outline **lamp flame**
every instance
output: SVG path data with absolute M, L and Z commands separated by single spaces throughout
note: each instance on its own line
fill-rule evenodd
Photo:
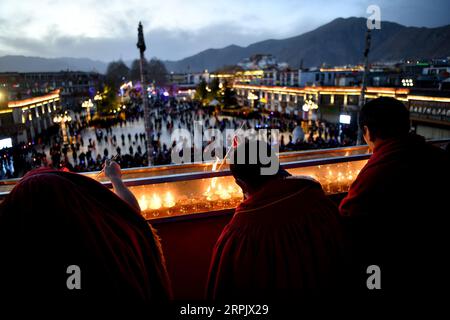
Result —
M 158 195 L 154 193 L 151 198 L 150 201 L 149 208 L 155 210 L 160 209 L 162 206 L 162 201 L 160 197 Z
M 148 209 L 148 202 L 144 195 L 142 195 L 138 201 L 139 205 L 141 209 L 141 211 L 144 211 Z
M 163 205 L 166 208 L 170 208 L 175 206 L 175 200 L 173 196 L 170 192 L 167 192 L 164 198 Z

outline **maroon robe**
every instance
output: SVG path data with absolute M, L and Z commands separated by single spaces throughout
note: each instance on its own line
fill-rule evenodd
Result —
M 424 293 L 426 287 L 434 286 L 444 278 L 445 271 L 444 254 L 446 250 L 444 244 L 448 243 L 448 225 L 444 222 L 449 212 L 448 198 L 450 194 L 449 183 L 450 179 L 449 172 L 450 161 L 446 152 L 428 144 L 420 136 L 410 135 L 399 138 L 386 140 L 374 150 L 373 154 L 352 185 L 347 196 L 340 205 L 340 212 L 352 243 L 355 281 L 358 288 L 366 292 L 367 267 L 374 264 L 380 266 L 382 277 L 382 288 L 384 293 L 406 292 L 413 294 L 419 292 Z
M 113 307 L 127 302 L 140 303 L 167 301 L 171 295 L 164 261 L 159 242 L 154 231 L 138 212 L 108 189 L 93 179 L 77 174 L 46 169 L 39 169 L 28 173 L 15 187 L 0 206 L 0 294 L 15 302 L 60 301 L 72 303 L 81 302 L 95 303 L 104 302 Z M 78 265 L 81 270 L 81 290 L 67 290 L 66 281 L 69 276 L 66 272 L 69 265 Z
M 308 179 L 291 177 L 271 181 L 261 190 L 244 201 L 237 209 L 233 218 L 223 231 L 214 248 L 207 287 L 207 298 L 218 300 L 231 300 L 236 299 L 262 301 L 261 299 L 284 299 L 297 298 L 301 295 L 326 293 L 337 285 L 337 276 L 341 259 L 342 237 L 338 217 L 337 207 L 326 197 L 319 183 Z

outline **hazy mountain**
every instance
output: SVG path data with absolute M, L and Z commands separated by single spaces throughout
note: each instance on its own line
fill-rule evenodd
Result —
M 7 56 L 0 57 L 0 72 L 34 72 L 70 70 L 73 71 L 96 71 L 102 73 L 106 71 L 107 64 L 105 62 L 93 60 L 86 58 L 70 58 L 66 57 L 62 58 L 45 58 L 37 57 L 15 56 L 9 55 Z
M 221 49 L 209 49 L 178 61 L 164 61 L 169 71 L 180 72 L 209 70 L 213 71 L 226 65 L 235 65 L 243 59 L 255 54 L 272 54 L 281 62 L 287 62 L 293 67 L 299 67 L 302 61 L 304 67 L 317 66 L 324 64 L 333 65 L 355 64 L 361 62 L 365 42 L 366 18 L 338 18 L 314 30 L 295 37 L 278 40 L 267 40 L 255 43 L 245 47 L 231 45 Z M 381 22 L 381 30 L 372 31 L 372 46 L 370 57 L 371 61 L 388 61 L 406 59 L 444 57 L 450 56 L 450 25 L 434 28 L 406 27 L 396 23 L 388 22 Z M 106 71 L 107 63 L 84 58 L 47 58 L 16 56 L 5 56 L 0 58 L 0 72 L 11 71 L 27 72 L 34 71 L 58 71 L 62 70 L 87 71 L 95 70 L 102 73 Z M 125 62 L 130 65 L 130 60 Z
M 287 62 L 293 67 L 299 67 L 302 60 L 304 67 L 313 66 L 318 66 L 324 63 L 331 65 L 355 64 L 361 62 L 365 43 L 366 18 L 338 18 L 314 30 L 295 37 L 279 40 L 268 40 L 252 44 L 246 47 L 233 45 L 220 49 L 210 49 L 178 61 L 165 61 L 169 71 L 200 71 L 205 69 L 214 70 L 225 65 L 232 65 L 253 54 L 272 54 L 281 62 Z M 450 25 L 436 28 L 430 28 L 406 27 L 396 23 L 388 22 L 381 22 L 381 30 L 372 31 L 372 48 L 370 59 L 376 61 L 383 61 L 398 60 L 404 58 L 429 58 L 450 56 Z

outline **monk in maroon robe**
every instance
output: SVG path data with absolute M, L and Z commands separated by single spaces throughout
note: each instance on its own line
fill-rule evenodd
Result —
M 346 198 L 341 203 L 340 210 L 346 229 L 352 241 L 355 289 L 369 293 L 366 282 L 368 277 L 367 268 L 371 265 L 377 265 L 381 272 L 381 293 L 425 294 L 427 288 L 438 287 L 447 276 L 444 252 L 448 250 L 448 225 L 444 223 L 445 216 L 449 214 L 448 197 L 450 193 L 449 158 L 445 151 L 427 144 L 422 137 L 409 133 L 410 125 L 409 112 L 401 102 L 392 98 L 379 98 L 369 102 L 362 108 L 360 116 L 360 125 L 364 133 L 364 138 L 372 150 L 373 154 L 351 187 Z
M 311 179 L 303 177 L 292 177 L 286 171 L 279 169 L 277 161 L 277 172 L 272 175 L 262 175 L 260 168 L 264 167 L 260 161 L 249 162 L 249 145 L 258 142 L 253 141 L 240 145 L 236 154 L 245 147 L 245 162 L 241 164 L 237 163 L 231 165 L 231 170 L 237 182 L 242 188 L 246 198 L 237 208 L 232 220 L 224 229 L 214 248 L 207 287 L 207 298 L 217 300 L 252 300 L 256 301 L 290 299 L 296 299 L 302 296 L 313 296 L 329 293 L 338 286 L 338 277 L 342 260 L 342 236 L 338 218 L 337 207 L 325 195 L 319 183 Z
M 0 205 L 0 286 L 1 296 L 13 302 L 27 302 L 34 303 L 38 301 L 55 305 L 58 301 L 73 303 L 106 303 L 112 308 L 127 303 L 149 303 L 169 300 L 171 294 L 169 284 L 159 240 L 154 231 L 141 216 L 135 199 L 122 183 L 120 177 L 120 169 L 116 163 L 110 163 L 105 170 L 111 179 L 117 195 L 96 181 L 83 175 L 46 169 L 39 169 L 29 172 L 15 187 Z M 69 266 L 76 266 L 80 271 L 79 276 L 81 286 L 69 288 L 67 283 L 74 285 L 77 281 L 68 279 L 75 271 Z

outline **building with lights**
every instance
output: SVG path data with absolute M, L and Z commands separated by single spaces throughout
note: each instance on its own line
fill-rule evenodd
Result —
M 334 123 L 338 123 L 340 115 L 347 114 L 352 115 L 352 123 L 356 126 L 356 113 L 358 109 L 361 87 L 325 86 L 318 86 L 296 87 L 235 84 L 234 87 L 238 95 L 238 100 L 243 104 L 250 105 L 249 95 L 257 95 L 258 99 L 250 101 L 262 109 L 288 114 L 294 114 L 304 119 L 308 117 L 303 113 L 302 107 L 308 99 L 314 101 L 319 107 L 317 111 L 322 119 Z M 437 127 L 432 134 L 417 130 L 426 136 L 445 136 L 449 133 L 450 125 L 450 91 L 428 90 L 407 87 L 368 87 L 366 91 L 366 99 L 372 99 L 380 97 L 393 97 L 403 102 L 411 113 L 412 126 L 422 128 L 423 123 L 428 127 Z
M 361 65 L 329 66 L 293 69 L 286 65 L 278 63 L 271 55 L 255 55 L 242 61 L 234 68 L 230 67 L 218 72 L 208 73 L 208 77 L 198 74 L 198 80 L 190 83 L 194 86 L 204 79 L 207 83 L 217 78 L 221 83 L 227 82 L 231 84 L 236 91 L 238 104 L 247 107 L 253 106 L 262 110 L 269 110 L 287 114 L 293 114 L 305 118 L 303 107 L 307 100 L 319 105 L 317 112 L 320 118 L 337 124 L 342 115 L 346 115 L 346 122 L 350 117 L 352 125 L 356 125 L 356 114 L 359 109 L 359 102 L 364 69 Z M 410 111 L 413 124 L 416 128 L 424 123 L 429 126 L 441 127 L 443 131 L 436 136 L 444 136 L 449 133 L 450 119 L 450 64 L 448 59 L 440 59 L 375 62 L 370 65 L 366 81 L 367 85 L 366 96 L 368 100 L 383 96 L 394 97 L 404 102 Z
M 14 144 L 31 141 L 44 130 L 53 125 L 52 120 L 52 115 L 60 106 L 61 100 L 60 95 L 61 91 L 57 89 L 40 96 L 18 100 L 9 101 L 6 99 L 0 99 L 0 139 L 10 138 Z
M 19 73 L 15 72 L 11 73 L 0 73 L 0 88 L 5 91 L 9 100 L 17 100 L 41 96 L 60 88 L 61 105 L 70 109 L 77 109 L 81 107 L 81 103 L 88 97 L 93 97 L 104 83 L 104 75 L 94 72 L 60 71 L 62 72 L 33 72 Z

